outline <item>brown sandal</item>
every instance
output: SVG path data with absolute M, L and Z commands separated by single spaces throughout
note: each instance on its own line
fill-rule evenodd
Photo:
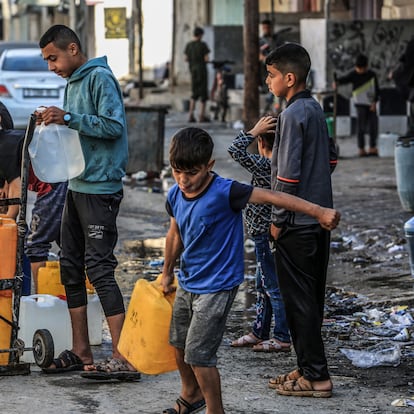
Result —
M 274 378 L 271 378 L 268 383 L 269 388 L 276 389 L 281 385 L 283 385 L 286 381 L 290 381 L 300 379 L 301 375 L 298 368 L 288 373 L 280 375 Z
M 276 391 L 278 395 L 291 396 L 305 397 L 322 398 L 328 398 L 332 396 L 332 389 L 328 390 L 315 390 L 312 385 L 311 381 L 307 380 L 302 376 L 296 380 L 286 381 L 284 384 L 279 386 Z

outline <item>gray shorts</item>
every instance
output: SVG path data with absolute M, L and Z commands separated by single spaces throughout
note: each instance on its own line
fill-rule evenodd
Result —
M 227 317 L 237 292 L 238 286 L 229 291 L 225 291 L 209 294 L 196 294 L 190 293 L 180 288 L 177 289 L 173 310 L 172 320 L 170 330 L 170 344 L 185 351 L 184 359 L 187 364 L 196 366 L 213 367 L 217 365 L 217 351 L 221 343 L 225 328 Z

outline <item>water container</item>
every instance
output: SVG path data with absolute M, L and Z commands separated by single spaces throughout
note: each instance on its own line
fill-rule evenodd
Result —
M 11 290 L 4 290 L 0 292 L 0 315 L 7 320 L 11 322 L 12 316 L 12 294 Z M 6 349 L 10 348 L 11 332 L 11 326 L 2 319 L 0 317 L 0 349 Z M 8 365 L 9 353 L 0 353 L 0 366 Z
M 400 136 L 396 134 L 387 132 L 389 133 L 383 133 L 379 135 L 378 140 L 378 153 L 379 157 L 394 157 L 396 143 L 399 137 Z
M 85 163 L 78 132 L 64 125 L 52 124 L 47 125 L 43 124 L 36 126 L 33 137 L 28 149 L 34 171 L 37 177 L 41 180 L 48 183 L 63 182 L 80 175 L 83 171 L 85 167 Z
M 17 243 L 17 226 L 15 220 L 2 216 L 0 220 L 0 279 L 10 279 L 14 277 L 16 272 L 16 265 Z
M 61 283 L 60 276 L 60 271 L 59 262 L 55 261 L 48 261 L 45 263 L 45 267 L 40 267 L 38 271 L 38 281 L 37 294 L 47 294 L 57 296 L 65 296 L 66 294 L 64 287 Z
M 63 350 L 72 348 L 72 332 L 70 319 L 66 301 L 51 295 L 36 294 L 38 295 L 21 296 L 19 320 L 19 330 L 18 337 L 24 341 L 26 347 L 31 347 L 34 333 L 38 329 L 48 329 L 53 337 L 56 358 Z M 33 352 L 26 351 L 20 359 L 22 362 L 34 363 Z
M 395 148 L 395 168 L 396 172 L 397 188 L 401 204 L 404 210 L 409 211 L 414 211 L 414 137 L 401 137 L 397 142 Z
M 409 254 L 410 266 L 411 274 L 414 278 L 414 217 L 411 218 L 411 219 L 407 221 L 404 225 L 405 236 L 407 240 L 407 246 Z
M 72 348 L 72 333 L 70 316 L 66 301 L 56 296 L 45 294 L 35 294 L 37 295 L 21 296 L 19 320 L 19 332 L 18 337 L 24 341 L 26 347 L 31 347 L 34 333 L 38 329 L 48 329 L 53 337 L 56 358 L 63 350 Z M 90 294 L 88 298 L 87 314 L 89 333 L 89 340 L 91 345 L 100 345 L 102 342 L 102 308 L 97 294 Z M 20 359 L 24 362 L 34 363 L 33 352 L 26 351 Z
M 87 299 L 88 297 L 87 315 L 88 323 L 89 339 L 90 345 L 100 345 L 102 342 L 103 316 L 102 307 L 99 298 L 97 294 L 88 294 Z
M 61 284 L 60 271 L 60 265 L 58 261 L 47 261 L 44 267 L 39 268 L 38 275 L 38 284 L 37 293 L 42 294 L 48 294 L 58 296 L 65 296 L 66 294 L 64 286 Z M 88 293 L 93 293 L 94 289 L 87 277 L 85 282 Z
M 177 369 L 175 357 L 175 350 L 169 343 L 169 330 L 172 313 L 172 304 L 175 295 L 164 296 L 159 284 L 159 280 L 150 283 L 143 279 L 139 279 L 135 285 L 128 308 L 125 320 L 119 341 L 118 348 L 122 355 L 139 371 L 146 374 L 159 374 L 175 370 Z

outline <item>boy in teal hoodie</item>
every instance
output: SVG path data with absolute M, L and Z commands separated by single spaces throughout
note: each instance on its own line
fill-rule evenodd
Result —
M 49 69 L 67 80 L 63 108 L 49 107 L 37 117 L 47 125 L 51 123 L 63 124 L 78 131 L 85 160 L 85 169 L 81 175 L 69 181 L 68 192 L 63 213 L 61 232 L 62 246 L 60 262 L 62 282 L 65 286 L 67 301 L 72 323 L 73 348 L 63 352 L 45 372 L 52 373 L 73 370 L 86 370 L 95 378 L 137 379 L 139 375 L 125 360 L 119 352 L 117 346 L 125 315 L 123 298 L 114 276 L 117 261 L 113 253 L 117 240 L 116 219 L 123 194 L 122 183 L 128 156 L 126 119 L 120 86 L 108 65 L 105 57 L 88 60 L 84 54 L 78 37 L 71 29 L 63 25 L 55 25 L 45 32 L 39 43 L 44 58 L 48 63 Z M 88 330 L 86 313 L 87 299 L 85 284 L 85 270 L 99 297 L 108 323 L 112 339 L 112 357 L 108 363 L 94 366 L 88 337 Z

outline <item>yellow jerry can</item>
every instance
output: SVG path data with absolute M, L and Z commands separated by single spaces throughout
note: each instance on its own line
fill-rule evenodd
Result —
M 127 311 L 125 320 L 118 345 L 118 349 L 123 356 L 140 372 L 146 374 L 159 374 L 169 372 L 177 369 L 175 357 L 175 349 L 169 343 L 169 331 L 172 314 L 172 306 L 176 293 L 165 296 L 162 291 L 160 283 L 160 276 L 155 281 L 149 282 L 141 278 L 136 282 Z

